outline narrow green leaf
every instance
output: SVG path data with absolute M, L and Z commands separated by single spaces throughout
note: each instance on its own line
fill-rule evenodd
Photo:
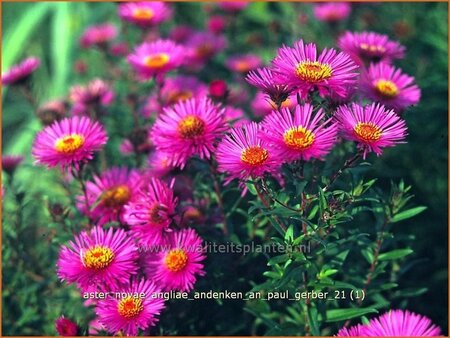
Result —
M 349 308 L 347 309 L 336 309 L 330 310 L 326 312 L 327 322 L 334 322 L 341 321 L 358 317 L 371 313 L 375 313 L 379 312 L 375 309 L 371 308 Z
M 320 329 L 318 321 L 318 313 L 316 308 L 311 306 L 307 308 L 309 309 L 308 310 L 307 313 L 310 326 L 313 336 L 320 336 Z
M 392 260 L 401 258 L 406 256 L 414 252 L 414 251 L 408 248 L 406 249 L 399 249 L 395 250 L 385 253 L 380 254 L 378 258 L 381 261 Z
M 399 213 L 394 216 L 391 220 L 391 223 L 399 222 L 400 221 L 411 218 L 421 213 L 428 208 L 424 206 L 419 206 Z

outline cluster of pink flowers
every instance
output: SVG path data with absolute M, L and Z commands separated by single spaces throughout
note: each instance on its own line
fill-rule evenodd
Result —
M 125 58 L 136 79 L 153 83 L 156 90 L 147 97 L 138 117 L 152 124 L 143 128 L 148 162 L 143 168 L 110 167 L 96 174 L 82 186 L 85 191 L 77 197 L 77 209 L 89 219 L 90 227 L 61 248 L 57 268 L 60 279 L 79 288 L 82 293 L 95 291 L 146 293 L 144 298 L 125 297 L 118 299 L 92 300 L 100 327 L 114 334 L 136 335 L 138 331 L 154 325 L 164 306 L 164 300 L 152 297 L 154 293 L 171 290 L 192 291 L 198 277 L 205 274 L 203 263 L 205 257 L 202 240 L 193 228 L 185 227 L 180 198 L 174 193 L 174 170 L 183 171 L 194 157 L 203 160 L 226 176 L 225 184 L 237 179 L 244 190 L 246 181 L 271 175 L 281 181 L 281 165 L 297 161 L 324 160 L 331 150 L 344 139 L 355 143 L 364 159 L 372 152 L 381 156 L 383 149 L 404 142 L 407 134 L 406 124 L 399 113 L 419 101 L 420 91 L 412 78 L 393 66 L 392 61 L 404 56 L 404 47 L 382 35 L 370 32 L 356 33 L 347 32 L 339 40 L 340 52 L 332 48 L 319 51 L 315 44 L 298 40 L 291 46 L 281 45 L 269 66 L 263 67 L 261 58 L 254 54 L 234 55 L 225 62 L 226 66 L 241 81 L 237 89 L 229 88 L 221 79 L 208 85 L 192 75 L 228 45 L 221 24 L 216 22 L 210 31 L 194 31 L 191 27 L 178 26 L 166 37 L 149 38 L 135 47 Z M 32 152 L 37 164 L 63 167 L 65 173 L 79 172 L 92 161 L 95 153 L 102 151 L 109 138 L 98 108 L 107 109 L 116 97 L 111 83 L 96 78 L 85 86 L 75 86 L 70 90 L 71 116 L 54 122 L 37 134 Z M 118 13 L 126 25 L 132 24 L 145 31 L 166 22 L 173 14 L 169 5 L 161 2 L 120 3 Z M 113 25 L 106 24 L 87 28 L 80 41 L 84 48 L 96 47 L 106 52 L 119 33 Z M 38 62 L 27 61 L 13 69 L 1 79 L 6 84 L 25 78 L 37 67 Z M 254 111 L 248 115 L 236 105 L 247 100 L 244 79 L 258 90 L 251 105 Z M 245 9 L 248 3 L 230 2 L 219 4 L 220 8 L 230 15 Z M 124 141 L 121 148 L 123 152 L 130 153 L 141 151 L 135 137 Z M 338 20 L 324 4 L 316 9 L 316 16 L 328 21 Z M 339 6 L 339 18 L 348 16 L 350 11 L 348 5 Z M 170 76 L 175 70 L 190 74 Z M 314 98 L 324 102 L 319 108 Z M 65 319 L 61 319 L 58 325 L 65 325 Z M 165 250 L 151 250 L 160 247 Z

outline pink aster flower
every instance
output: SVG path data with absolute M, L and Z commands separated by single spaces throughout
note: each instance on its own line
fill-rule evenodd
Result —
M 147 246 L 162 243 L 164 234 L 171 231 L 169 227 L 172 221 L 177 203 L 177 199 L 174 196 L 172 189 L 165 183 L 159 179 L 153 177 L 149 179 L 149 184 L 143 187 L 134 200 L 125 206 L 125 213 L 124 218 L 130 226 L 130 234 L 139 241 L 141 245 Z
M 192 156 L 197 155 L 202 159 L 209 159 L 214 148 L 214 142 L 222 133 L 226 127 L 224 123 L 224 110 L 213 104 L 209 99 L 204 98 L 202 99 L 191 99 L 178 103 L 171 107 L 165 109 L 163 114 L 159 116 L 154 125 L 151 133 L 155 146 L 159 150 L 173 155 L 174 165 L 184 168 L 187 161 Z
M 373 103 L 364 107 L 354 103 L 350 106 L 342 106 L 338 108 L 335 117 L 339 124 L 340 131 L 344 138 L 358 143 L 358 147 L 363 151 L 363 158 L 366 158 L 367 153 L 374 152 L 379 156 L 382 152 L 382 148 L 391 147 L 398 143 L 403 143 L 407 133 L 407 128 L 405 122 L 392 110 L 386 110 L 384 106 Z
M 170 18 L 172 12 L 170 8 L 166 3 L 158 1 L 154 1 L 150 2 L 135 2 L 123 3 L 119 4 L 119 15 L 122 20 L 132 23 L 140 27 L 145 28 L 152 27 L 160 24 Z
M 223 32 L 226 25 L 226 21 L 227 21 L 225 17 L 221 15 L 214 15 L 209 17 L 207 24 L 208 30 L 214 33 L 215 34 L 219 34 Z
M 107 331 L 116 335 L 121 334 L 127 336 L 137 336 L 139 329 L 143 330 L 156 325 L 158 320 L 157 316 L 160 315 L 162 309 L 165 307 L 163 298 L 157 296 L 160 290 L 152 281 L 141 279 L 143 280 L 133 280 L 127 287 L 116 290 L 112 293 L 122 295 L 118 297 L 111 296 L 104 300 L 100 300 L 96 307 L 96 313 L 101 324 L 105 327 Z
M 221 1 L 223 2 L 218 2 L 218 7 L 225 11 L 234 13 L 237 12 L 241 11 L 246 8 L 249 4 L 249 2 L 243 1 Z
M 278 110 L 277 104 L 266 94 L 262 92 L 257 92 L 254 98 L 251 103 L 252 113 L 253 111 L 254 116 L 259 117 L 263 117 L 269 114 L 274 110 Z M 293 108 L 297 105 L 297 101 L 296 94 L 292 94 L 287 97 L 281 102 L 281 108 Z
M 183 25 L 179 25 L 173 27 L 169 34 L 169 38 L 178 43 L 183 43 L 195 32 L 193 28 L 191 26 Z
M 72 111 L 75 114 L 88 114 L 91 109 L 98 109 L 99 106 L 109 106 L 114 99 L 115 93 L 107 83 L 100 79 L 94 79 L 85 86 L 78 85 L 71 87 L 69 95 L 70 100 L 73 104 Z
M 269 151 L 281 162 L 289 162 L 300 159 L 307 160 L 314 158 L 321 159 L 329 152 L 335 143 L 337 131 L 337 127 L 330 119 L 323 122 L 324 114 L 321 108 L 317 113 L 313 115 L 313 106 L 309 104 L 296 106 L 294 114 L 287 108 L 282 108 L 281 111 L 275 111 L 266 117 L 262 123 L 263 128 L 260 137 L 270 145 Z
M 370 322 L 362 327 L 360 332 L 362 336 L 374 336 L 387 337 L 400 336 L 404 337 L 431 336 L 437 336 L 441 335 L 441 331 L 439 327 L 433 324 L 429 318 L 408 311 L 400 310 L 392 310 L 386 313 L 385 313 L 377 318 L 370 320 Z
M 148 43 L 147 41 L 136 47 L 133 53 L 128 56 L 128 61 L 134 69 L 138 76 L 142 80 L 147 80 L 157 75 L 166 73 L 179 67 L 183 63 L 185 56 L 186 58 L 185 48 L 177 44 L 170 40 L 156 40 L 158 41 Z
M 19 155 L 3 155 L 1 159 L 2 166 L 2 170 L 3 170 L 9 174 L 13 174 L 18 166 L 23 162 L 24 158 L 23 156 Z
M 226 62 L 226 66 L 232 71 L 240 73 L 246 73 L 257 68 L 261 66 L 262 61 L 260 57 L 254 54 L 247 54 L 245 55 L 238 55 L 230 57 Z
M 124 223 L 124 205 L 130 201 L 137 192 L 141 184 L 139 173 L 135 170 L 130 170 L 123 168 L 114 167 L 106 171 L 99 176 L 94 176 L 93 180 L 86 183 L 88 202 L 87 203 L 84 194 L 78 197 L 77 207 L 86 214 L 86 204 L 93 209 L 89 211 L 91 218 L 96 220 L 96 224 L 100 226 L 110 222 L 116 221 Z
M 337 22 L 346 19 L 350 14 L 351 10 L 351 6 L 349 3 L 339 2 L 330 2 L 328 3 L 322 3 L 314 5 L 314 14 L 317 20 L 325 22 Z
M 104 48 L 106 45 L 117 37 L 118 33 L 117 27 L 115 25 L 108 23 L 102 24 L 88 27 L 83 33 L 80 39 L 80 43 L 81 47 L 86 48 L 94 47 Z
M 34 141 L 32 153 L 36 160 L 36 164 L 43 164 L 52 167 L 59 165 L 65 167 L 73 165 L 77 168 L 81 162 L 86 162 L 92 159 L 94 152 L 100 150 L 107 141 L 108 138 L 104 129 L 98 122 L 93 122 L 88 117 L 77 117 L 68 118 L 55 122 L 38 133 Z
M 227 43 L 225 38 L 223 35 L 219 35 L 209 32 L 200 31 L 191 33 L 185 43 L 187 48 L 189 52 L 187 56 L 189 61 L 185 64 L 192 68 L 197 68 L 201 66 L 215 55 L 221 51 L 226 47 Z
M 66 106 L 66 102 L 62 100 L 52 100 L 45 103 L 39 107 L 37 111 L 37 115 L 42 123 L 46 126 L 50 125 L 56 121 L 59 121 L 65 117 L 66 117 L 66 112 L 67 108 Z
M 338 39 L 338 45 L 341 50 L 349 54 L 354 61 L 360 64 L 372 62 L 379 62 L 381 61 L 389 63 L 396 59 L 400 59 L 404 57 L 405 47 L 395 41 L 389 40 L 389 36 L 371 32 L 363 31 L 365 32 L 346 32 Z
M 160 112 L 164 106 L 171 106 L 176 103 L 184 101 L 191 98 L 199 98 L 206 97 L 208 93 L 208 89 L 206 85 L 193 76 L 184 76 L 180 75 L 180 76 L 165 79 L 164 83 L 160 91 L 160 99 L 162 106 L 162 108 L 155 93 L 149 98 L 147 103 L 143 110 L 143 115 L 148 118 L 152 112 Z
M 226 121 L 232 125 L 236 126 L 234 127 L 241 126 L 242 124 L 246 124 L 251 121 L 247 118 L 245 112 L 241 109 L 236 107 L 230 106 L 226 106 L 225 109 L 224 117 Z
M 334 93 L 340 96 L 345 96 L 347 92 L 347 86 L 355 83 L 358 75 L 355 71 L 358 67 L 347 54 L 337 52 L 333 49 L 324 49 L 317 57 L 317 50 L 316 45 L 312 43 L 304 45 L 303 40 L 299 40 L 294 44 L 294 48 L 284 46 L 278 50 L 278 54 L 273 61 L 273 72 L 278 74 L 276 78 L 278 83 L 290 85 L 297 88 L 301 91 L 302 97 L 307 97 L 310 91 L 317 89 L 319 93 L 322 97 Z
M 280 103 L 284 102 L 289 95 L 293 91 L 288 85 L 282 84 L 277 84 L 275 80 L 275 74 L 273 74 L 272 70 L 268 68 L 259 68 L 253 71 L 250 71 L 246 78 L 247 82 L 259 89 L 269 96 L 273 102 L 277 102 Z
M 236 178 L 241 181 L 241 186 L 244 185 L 246 180 L 259 178 L 266 174 L 276 174 L 281 164 L 277 158 L 273 157 L 269 146 L 265 140 L 259 138 L 260 127 L 257 123 L 253 122 L 234 129 L 222 140 L 217 149 L 216 156 L 218 164 L 218 171 L 228 173 L 229 177 L 226 181 L 227 183 Z
M 163 249 L 156 253 L 150 251 L 147 255 L 144 268 L 146 275 L 154 279 L 157 284 L 161 286 L 163 290 L 191 291 L 193 289 L 197 276 L 201 276 L 205 275 L 202 262 L 205 258 L 202 240 L 192 228 L 188 228 L 170 233 L 166 244 L 160 247 Z
M 137 248 L 132 241 L 127 235 L 123 229 L 116 229 L 110 228 L 107 230 L 97 226 L 88 232 L 84 231 L 66 246 L 62 246 L 57 264 L 57 273 L 59 278 L 69 284 L 76 283 L 80 289 L 85 290 L 117 287 L 128 282 L 129 278 L 138 273 L 138 267 L 136 263 L 138 256 Z
M 414 84 L 414 78 L 402 73 L 401 69 L 397 69 L 389 64 L 381 63 L 376 64 L 371 64 L 367 73 L 363 74 L 361 86 L 364 96 L 374 101 L 382 103 L 388 108 L 393 109 L 397 112 L 400 112 L 409 106 L 417 104 L 420 100 L 421 92 L 417 85 Z
M 10 70 L 7 71 L 2 74 L 2 85 L 11 85 L 20 84 L 24 82 L 29 79 L 30 75 L 40 66 L 40 59 L 33 57 L 29 57 L 18 64 L 13 66 Z
M 165 176 L 171 172 L 175 168 L 173 164 L 172 156 L 170 154 L 160 151 L 155 151 L 149 155 L 148 160 L 148 166 L 149 164 L 148 173 L 155 177 L 161 177 Z
M 68 319 L 63 316 L 60 316 L 55 322 L 55 327 L 58 334 L 58 335 L 63 336 L 78 336 L 79 330 L 78 325 L 74 322 Z
M 346 336 L 350 337 L 352 336 L 359 337 L 364 336 L 361 334 L 362 326 L 363 325 L 359 324 L 358 325 L 348 328 L 344 327 L 339 330 L 336 336 Z

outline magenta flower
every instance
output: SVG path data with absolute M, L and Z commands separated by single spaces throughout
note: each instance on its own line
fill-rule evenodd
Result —
M 400 112 L 409 106 L 417 104 L 420 100 L 421 92 L 417 85 L 414 84 L 414 78 L 402 73 L 401 70 L 394 67 L 388 64 L 382 63 L 371 64 L 367 73 L 363 74 L 361 87 L 363 93 L 367 98 L 385 105 L 388 108 L 393 109 L 397 112 Z
M 339 38 L 338 43 L 339 48 L 350 55 L 353 60 L 359 64 L 362 64 L 372 62 L 380 62 L 380 61 L 389 63 L 396 59 L 400 59 L 404 57 L 405 47 L 395 41 L 389 40 L 389 36 L 371 32 L 363 31 L 365 32 L 346 32 Z
M 118 12 L 121 19 L 141 27 L 144 28 L 152 27 L 158 25 L 167 20 L 171 16 L 172 12 L 170 8 L 166 3 L 159 1 L 153 1 L 151 2 L 135 2 L 123 3 L 119 4 L 119 8 Z
M 157 284 L 164 290 L 192 291 L 197 276 L 201 276 L 205 275 L 202 262 L 205 258 L 202 240 L 193 229 L 188 228 L 179 231 L 175 231 L 169 234 L 166 245 L 165 243 L 158 252 L 148 252 L 146 257 L 144 270 L 147 276 L 154 279 Z
M 261 66 L 262 60 L 258 55 L 252 54 L 246 54 L 244 55 L 236 55 L 229 58 L 226 62 L 227 68 L 234 72 L 242 73 L 246 73 L 257 68 Z
M 246 117 L 245 112 L 241 109 L 236 107 L 230 106 L 226 106 L 225 108 L 224 117 L 225 121 L 227 121 L 230 125 L 234 125 L 235 127 L 240 126 L 243 124 L 246 124 L 251 121 Z
M 63 336 L 78 336 L 79 330 L 78 325 L 74 322 L 68 319 L 63 316 L 60 316 L 55 322 L 55 327 L 58 334 L 58 335 Z
M 86 183 L 88 201 L 87 205 L 92 208 L 89 212 L 91 218 L 96 220 L 96 224 L 100 226 L 113 221 L 124 223 L 124 205 L 128 203 L 136 195 L 141 183 L 139 173 L 135 170 L 130 170 L 123 168 L 114 167 L 102 173 L 101 176 L 94 176 L 93 180 Z M 86 200 L 84 195 L 79 195 L 78 200 L 77 207 L 86 214 Z
M 290 86 L 283 84 L 277 84 L 275 78 L 275 74 L 273 74 L 272 70 L 268 68 L 259 68 L 253 71 L 250 71 L 246 78 L 247 82 L 259 89 L 269 96 L 272 101 L 280 104 L 285 101 L 292 91 L 292 89 Z
M 215 55 L 224 49 L 227 45 L 226 38 L 222 35 L 217 35 L 210 32 L 198 31 L 200 32 L 194 32 L 190 34 L 185 43 L 187 48 L 189 52 L 187 56 L 189 58 L 185 65 L 191 68 L 197 68 L 201 66 Z
M 65 167 L 73 165 L 78 169 L 80 162 L 86 162 L 92 159 L 94 152 L 100 150 L 107 141 L 108 138 L 104 129 L 98 122 L 94 122 L 86 117 L 74 117 L 55 122 L 38 133 L 34 141 L 32 153 L 36 160 L 36 164 L 42 164 L 51 167 L 58 165 Z
M 163 241 L 164 234 L 171 231 L 169 227 L 172 221 L 177 203 L 177 199 L 174 197 L 172 189 L 165 183 L 159 179 L 153 177 L 149 179 L 149 184 L 142 189 L 138 194 L 135 200 L 131 201 L 125 208 L 124 220 L 130 225 L 130 232 L 131 236 L 137 239 L 142 246 L 149 246 L 159 244 Z
M 2 85 L 10 85 L 21 84 L 27 80 L 30 76 L 40 65 L 40 60 L 35 57 L 29 57 L 18 64 L 11 67 L 11 69 L 7 71 L 2 74 Z
M 183 168 L 190 157 L 197 155 L 202 159 L 209 159 L 214 148 L 214 143 L 226 128 L 224 121 L 224 110 L 215 105 L 209 100 L 205 98 L 203 99 L 191 99 L 178 103 L 171 107 L 165 109 L 163 114 L 159 116 L 154 125 L 151 134 L 156 148 L 161 151 L 172 154 L 174 163 L 172 164 Z
M 373 103 L 364 107 L 354 103 L 350 106 L 342 106 L 338 108 L 335 117 L 338 122 L 340 131 L 343 137 L 349 140 L 358 142 L 358 146 L 363 152 L 364 160 L 369 152 L 375 152 L 378 156 L 382 154 L 382 148 L 391 147 L 398 143 L 403 143 L 407 133 L 407 128 L 405 122 L 392 110 L 386 110 L 384 106 Z
M 259 117 L 263 117 L 269 114 L 274 110 L 278 110 L 277 104 L 266 94 L 262 92 L 257 92 L 254 98 L 251 103 L 251 108 L 254 116 Z M 296 94 L 291 94 L 282 101 L 280 105 L 281 108 L 293 108 L 297 105 L 297 101 Z
M 96 307 L 96 313 L 100 323 L 105 327 L 107 331 L 116 335 L 120 333 L 126 336 L 137 336 L 139 329 L 143 330 L 155 325 L 158 321 L 157 317 L 165 307 L 163 298 L 158 296 L 160 290 L 153 282 L 142 279 L 141 281 L 133 280 L 127 287 L 115 290 L 121 297 L 110 297 L 104 300 L 100 300 Z M 143 295 L 142 299 L 139 295 Z
M 160 91 L 160 100 L 162 105 L 161 107 L 156 94 L 153 95 L 149 98 L 147 103 L 143 110 L 143 116 L 149 117 L 153 111 L 160 112 L 164 106 L 171 106 L 176 103 L 184 101 L 191 98 L 201 98 L 206 97 L 208 93 L 208 89 L 206 85 L 198 80 L 196 77 L 190 76 L 184 76 L 180 75 L 180 76 L 165 79 L 164 83 Z
M 88 27 L 83 33 L 80 39 L 80 43 L 81 47 L 86 48 L 95 47 L 104 48 L 106 45 L 117 37 L 118 33 L 117 27 L 115 25 L 108 23 L 104 23 L 106 24 L 102 24 Z
M 253 122 L 239 127 L 233 128 L 231 132 L 222 140 L 217 149 L 216 156 L 218 164 L 218 170 L 228 174 L 229 176 L 225 183 L 227 183 L 236 178 L 241 181 L 241 186 L 245 186 L 245 181 L 249 179 L 254 179 L 262 177 L 266 174 L 276 174 L 281 164 L 278 159 L 273 157 L 271 153 L 269 144 L 264 140 L 259 138 L 260 127 L 257 123 Z
M 348 85 L 354 84 L 358 75 L 355 71 L 358 67 L 347 54 L 337 52 L 333 49 L 324 49 L 318 57 L 316 45 L 312 43 L 304 45 L 303 40 L 295 42 L 294 48 L 284 46 L 278 50 L 278 54 L 272 62 L 273 66 L 273 72 L 277 74 L 276 79 L 277 83 L 288 85 L 298 88 L 303 98 L 307 97 L 310 91 L 317 89 L 320 95 L 323 97 L 334 93 L 340 96 L 346 96 Z
M 218 2 L 218 7 L 225 11 L 234 13 L 237 12 L 241 11 L 247 7 L 250 3 L 246 1 L 220 1 L 222 2 Z
M 138 267 L 136 262 L 138 258 L 138 251 L 132 240 L 127 235 L 124 230 L 109 228 L 109 230 L 105 230 L 97 226 L 88 232 L 84 231 L 66 246 L 61 247 L 57 264 L 57 270 L 58 277 L 69 284 L 76 283 L 81 290 L 100 289 L 104 287 L 109 288 L 118 287 L 123 284 L 127 284 L 129 278 L 138 272 Z
M 24 158 L 23 156 L 19 155 L 3 155 L 1 159 L 2 166 L 2 170 L 3 170 L 9 174 L 13 174 L 17 167 L 23 162 Z
M 345 327 L 341 328 L 338 332 L 336 336 L 346 336 L 350 337 L 352 336 L 359 337 L 363 336 L 361 333 L 362 327 L 364 327 L 360 324 L 359 324 L 352 327 L 347 328 Z
M 320 3 L 314 5 L 314 14 L 317 20 L 325 22 L 336 22 L 341 21 L 345 19 L 349 16 L 351 11 L 351 7 L 350 3 L 340 2 L 330 2 L 326 3 Z
M 429 336 L 438 336 L 442 334 L 440 328 L 435 325 L 426 317 L 408 311 L 400 310 L 390 310 L 389 312 L 385 313 L 377 318 L 372 319 L 369 323 L 361 328 L 361 336 L 369 336 L 392 337 L 397 336 L 406 337 Z
M 177 44 L 170 40 L 159 40 L 149 43 L 145 42 L 141 45 L 137 46 L 133 53 L 128 56 L 128 61 L 137 74 L 139 79 L 143 80 L 147 80 L 157 75 L 166 73 L 179 67 L 183 62 L 186 53 L 185 48 Z
M 100 79 L 94 79 L 85 86 L 78 85 L 74 86 L 70 89 L 69 97 L 73 104 L 72 113 L 77 114 L 88 114 L 91 109 L 96 109 L 100 106 L 109 106 L 113 101 L 115 96 L 114 92 L 107 83 Z
M 280 163 L 294 161 L 299 159 L 308 160 L 315 158 L 321 159 L 329 152 L 335 143 L 337 131 L 337 127 L 330 119 L 323 122 L 324 114 L 321 108 L 314 116 L 313 113 L 313 106 L 309 104 L 302 105 L 304 106 L 297 105 L 293 115 L 288 108 L 284 108 L 279 111 L 274 111 L 263 120 L 262 124 L 263 128 L 260 134 L 261 138 L 270 145 L 269 150 Z
M 159 151 L 155 151 L 149 155 L 148 161 L 149 167 L 148 172 L 152 175 L 156 177 L 162 177 L 166 175 L 175 168 L 173 164 L 172 156 L 170 154 Z
M 208 30 L 214 33 L 215 34 L 219 34 L 223 32 L 226 25 L 227 21 L 225 17 L 221 15 L 214 15 L 209 17 L 207 24 Z

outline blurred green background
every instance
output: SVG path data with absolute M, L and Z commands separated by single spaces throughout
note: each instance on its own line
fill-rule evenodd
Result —
M 230 49 L 224 53 L 253 51 L 269 61 L 281 43 L 289 43 L 300 38 L 317 42 L 320 47 L 333 46 L 336 33 L 343 30 L 371 30 L 386 34 L 402 42 L 407 48 L 406 58 L 397 63 L 405 72 L 414 76 L 422 91 L 421 103 L 405 114 L 409 130 L 408 143 L 388 151 L 376 162 L 370 174 L 379 178 L 380 185 L 388 187 L 390 179 L 401 180 L 413 186 L 414 204 L 428 206 L 427 210 L 403 228 L 400 222 L 394 232 L 416 236 L 412 245 L 417 259 L 399 282 L 401 287 L 427 287 L 428 291 L 408 301 L 408 308 L 428 316 L 446 332 L 448 312 L 448 255 L 447 246 L 448 182 L 447 178 L 448 140 L 448 12 L 446 3 L 354 3 L 350 18 L 333 28 L 314 20 L 311 4 L 291 3 L 256 3 L 252 4 L 236 18 L 236 35 L 229 40 Z M 3 224 L 3 335 L 54 335 L 54 320 L 64 311 L 67 315 L 81 313 L 83 306 L 79 301 L 68 308 L 62 303 L 78 298 L 75 289 L 64 287 L 57 281 L 54 267 L 58 248 L 52 236 L 53 229 L 47 224 L 48 215 L 42 205 L 58 198 L 59 188 L 52 185 L 53 173 L 33 166 L 30 151 L 34 135 L 41 127 L 29 105 L 18 92 L 4 87 L 2 91 L 2 154 L 22 154 L 26 156 L 25 164 L 18 170 L 16 178 L 20 189 L 25 189 L 29 199 L 41 202 L 27 209 L 23 216 L 26 227 L 18 229 L 11 224 Z M 102 74 L 104 68 L 96 50 L 79 50 L 78 39 L 87 25 L 109 21 L 119 24 L 115 3 L 93 3 L 43 2 L 39 3 L 2 3 L 2 72 L 29 55 L 39 56 L 43 63 L 34 76 L 33 89 L 39 103 L 66 96 L 70 86 Z M 245 323 L 253 319 L 238 307 L 230 305 L 223 314 L 240 321 L 239 326 L 233 332 L 226 324 L 227 317 L 217 317 L 220 322 L 198 323 L 197 332 L 186 324 L 186 334 L 248 334 Z M 202 8 L 205 4 L 191 3 L 175 3 L 175 24 L 188 24 L 203 29 L 206 15 Z M 88 75 L 81 77 L 74 72 L 74 62 L 81 58 L 88 64 Z M 231 74 L 224 72 L 219 75 L 231 81 Z M 162 27 L 166 33 L 173 22 Z M 200 309 L 207 318 L 208 309 Z M 224 59 L 224 55 L 216 57 L 219 62 Z M 406 305 L 400 301 L 395 305 L 402 306 Z M 14 206 L 5 204 L 6 209 Z

